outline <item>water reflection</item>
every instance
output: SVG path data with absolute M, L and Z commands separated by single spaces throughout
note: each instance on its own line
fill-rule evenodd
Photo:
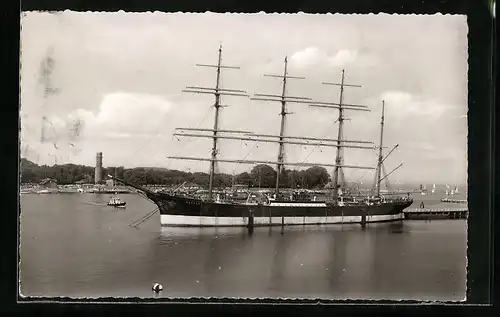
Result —
M 277 235 L 273 246 L 270 267 L 270 275 L 267 288 L 272 293 L 276 292 L 283 288 L 284 275 L 284 271 L 287 264 L 287 260 L 288 248 L 293 239 L 288 239 L 282 236 L 282 231 L 280 227 L 280 235 Z M 270 227 L 270 233 L 269 238 L 272 231 Z
M 246 228 L 159 228 L 159 215 L 135 229 L 127 225 L 154 208 L 148 203 L 128 195 L 126 212 L 113 212 L 109 208 L 80 202 L 96 203 L 105 199 L 96 196 L 70 195 L 63 197 L 27 196 L 22 202 L 21 273 L 23 293 L 27 295 L 68 296 L 195 297 L 199 296 L 230 297 L 275 297 L 413 299 L 461 299 L 465 291 L 466 222 L 461 220 L 428 222 L 422 221 L 406 221 L 365 225 L 364 229 L 359 225 L 348 224 L 327 226 L 255 227 L 251 235 Z M 162 283 L 164 289 L 159 295 L 150 290 L 154 282 Z

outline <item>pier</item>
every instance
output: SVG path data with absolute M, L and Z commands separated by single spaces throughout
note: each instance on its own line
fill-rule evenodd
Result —
M 413 208 L 411 209 L 405 209 L 404 212 L 405 219 L 411 220 L 412 219 L 467 219 L 468 215 L 468 208 Z
M 445 198 L 441 199 L 441 202 L 450 203 L 457 203 L 462 204 L 467 203 L 467 200 L 463 199 L 454 199 Z

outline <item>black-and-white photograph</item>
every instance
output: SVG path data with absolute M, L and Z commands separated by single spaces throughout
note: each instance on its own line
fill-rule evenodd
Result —
M 120 298 L 262 298 L 283 299 L 465 301 L 467 280 L 467 162 L 468 28 L 466 15 L 326 14 L 276 14 L 187 13 L 67 12 L 23 12 L 21 19 L 20 65 L 20 235 L 19 290 L 21 297 Z

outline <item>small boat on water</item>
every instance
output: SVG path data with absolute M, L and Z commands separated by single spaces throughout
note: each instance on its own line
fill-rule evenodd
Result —
M 123 201 L 118 197 L 111 197 L 107 205 L 110 206 L 121 208 L 125 208 L 126 204 L 127 203 Z
M 36 191 L 37 194 L 49 194 L 58 193 L 58 191 L 53 189 L 44 189 Z

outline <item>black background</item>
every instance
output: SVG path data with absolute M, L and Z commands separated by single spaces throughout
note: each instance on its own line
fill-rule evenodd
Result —
M 377 1 L 348 0 L 344 1 L 310 0 L 267 1 L 201 0 L 112 0 L 27 0 L 21 2 L 3 0 L 1 12 L 2 54 L 2 88 L 1 110 L 2 144 L 1 151 L 2 163 L 1 220 L 1 276 L 0 311 L 18 313 L 69 314 L 100 315 L 109 314 L 170 315 L 177 316 L 186 314 L 199 315 L 203 313 L 210 315 L 263 313 L 344 315 L 349 314 L 383 315 L 450 314 L 470 315 L 475 314 L 492 314 L 492 308 L 487 306 L 497 297 L 493 292 L 493 249 L 499 249 L 493 243 L 494 224 L 495 198 L 499 192 L 494 187 L 499 174 L 494 168 L 496 157 L 495 136 L 499 133 L 495 123 L 494 87 L 496 82 L 496 62 L 492 57 L 497 55 L 494 40 L 496 26 L 492 18 L 488 0 L 426 1 L 383 0 Z M 166 299 L 157 304 L 152 304 L 152 300 L 127 299 L 125 303 L 116 304 L 119 300 L 111 298 L 106 298 L 94 303 L 60 303 L 19 299 L 17 286 L 18 238 L 18 216 L 16 212 L 19 207 L 18 183 L 19 177 L 18 169 L 19 151 L 18 137 L 19 125 L 19 46 L 20 12 L 33 10 L 58 11 L 66 9 L 77 11 L 116 11 L 121 10 L 129 12 L 159 11 L 178 12 L 240 12 L 249 13 L 263 11 L 268 13 L 279 12 L 294 13 L 300 11 L 307 13 L 351 13 L 448 14 L 466 14 L 469 28 L 469 75 L 468 123 L 469 127 L 468 160 L 469 211 L 468 250 L 467 304 L 427 304 L 421 305 L 416 302 L 360 302 L 294 301 L 282 302 L 274 300 L 237 301 L 229 299 L 209 302 L 203 299 L 195 300 L 199 304 L 175 303 Z

